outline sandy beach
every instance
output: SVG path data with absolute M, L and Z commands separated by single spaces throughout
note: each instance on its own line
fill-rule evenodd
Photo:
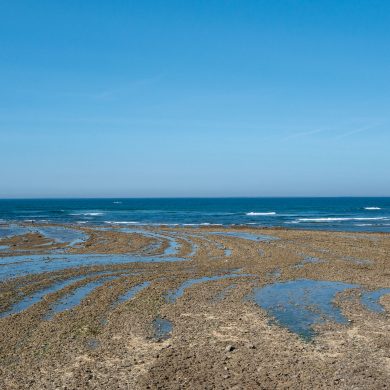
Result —
M 385 233 L 358 233 L 212 227 L 198 228 L 174 228 L 100 229 L 71 226 L 51 226 L 38 232 L 39 226 L 24 225 L 28 232 L 0 240 L 3 281 L 0 286 L 1 299 L 0 336 L 0 387 L 6 389 L 253 389 L 295 388 L 386 389 L 390 380 L 390 304 L 389 275 L 390 235 Z M 69 229 L 85 236 L 73 245 L 53 239 L 53 232 L 62 234 Z

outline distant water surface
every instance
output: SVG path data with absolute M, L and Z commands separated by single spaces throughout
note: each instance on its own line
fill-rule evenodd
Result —
M 225 226 L 238 225 L 333 230 L 356 231 L 390 232 L 390 197 L 385 198 L 207 198 L 124 199 L 45 199 L 23 200 L 0 200 L 0 237 L 1 235 L 1 223 L 24 221 L 85 224 L 105 226 L 118 225 L 170 225 L 193 226 L 221 225 Z

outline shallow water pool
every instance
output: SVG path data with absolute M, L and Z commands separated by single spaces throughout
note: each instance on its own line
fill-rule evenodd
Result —
M 152 324 L 154 332 L 154 338 L 158 340 L 165 340 L 169 338 L 170 338 L 173 329 L 173 325 L 172 322 L 165 318 L 159 316 L 154 319 Z
M 227 274 L 225 275 L 205 276 L 205 277 L 190 279 L 181 284 L 177 289 L 169 291 L 166 296 L 166 301 L 170 303 L 175 303 L 178 298 L 182 297 L 186 289 L 196 284 L 205 283 L 205 282 L 214 281 L 231 278 L 246 277 L 251 277 L 254 275 L 246 274 Z
M 341 311 L 333 302 L 336 294 L 345 290 L 360 287 L 357 285 L 340 282 L 309 280 L 310 279 L 300 279 L 291 281 L 274 283 L 260 288 L 255 288 L 252 295 L 249 298 L 254 300 L 254 302 L 269 313 L 275 320 L 278 324 L 287 328 L 305 339 L 311 339 L 315 334 L 313 327 L 318 324 L 322 324 L 326 322 L 334 322 L 342 324 L 346 324 L 347 320 L 343 315 Z
M 47 254 L 43 255 L 30 255 L 16 256 L 0 257 L 0 281 L 5 279 L 46 272 L 57 271 L 77 267 L 99 265 L 108 265 L 132 263 L 140 262 L 141 263 L 168 262 L 186 261 L 188 259 L 172 257 L 161 257 L 128 255 L 124 255 L 74 254 Z
M 361 296 L 361 302 L 367 309 L 377 313 L 381 313 L 385 312 L 385 310 L 383 306 L 379 303 L 381 297 L 385 295 L 390 294 L 390 288 L 384 288 L 379 290 L 371 291 L 364 291 Z

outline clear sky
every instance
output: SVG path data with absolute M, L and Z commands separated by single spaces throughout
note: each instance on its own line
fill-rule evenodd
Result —
M 48 0 L 0 1 L 0 197 L 93 196 L 275 196 L 390 195 L 390 2 L 382 0 L 264 1 L 260 0 L 150 1 Z

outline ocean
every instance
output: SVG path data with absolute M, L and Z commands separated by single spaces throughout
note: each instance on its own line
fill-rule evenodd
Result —
M 239 225 L 304 229 L 313 229 L 351 231 L 390 232 L 390 198 L 344 198 L 203 198 L 121 199 L 117 198 L 105 199 L 0 199 L 0 223 L 17 222 L 31 222 L 64 223 L 98 225 L 147 225 L 198 226 L 217 225 L 230 226 Z

